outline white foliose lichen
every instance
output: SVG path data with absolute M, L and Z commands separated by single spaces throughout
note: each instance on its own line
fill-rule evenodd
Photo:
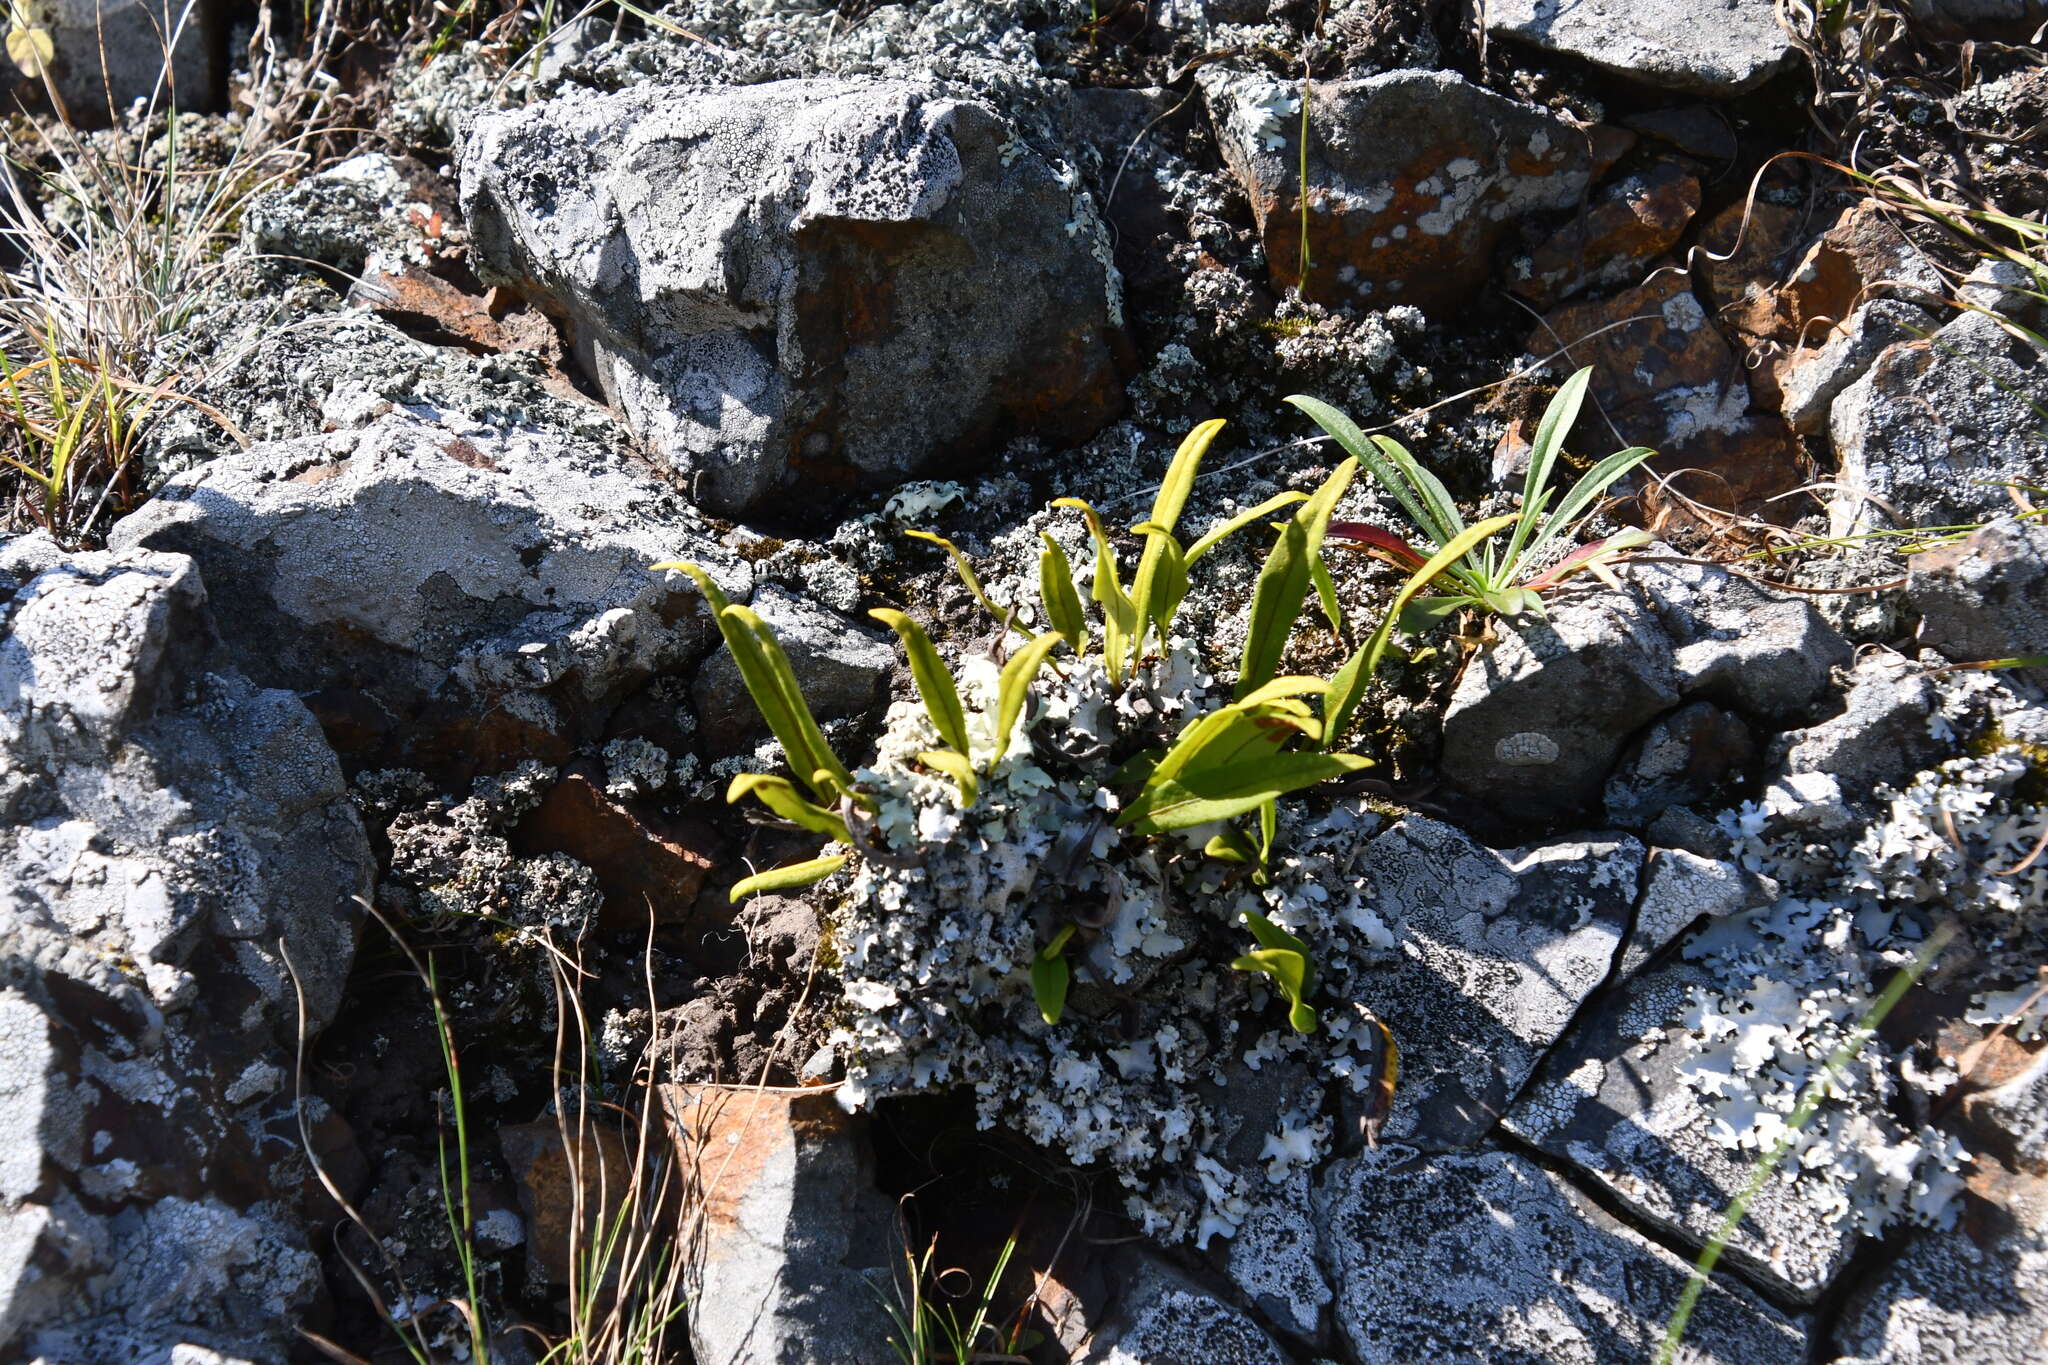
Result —
M 1859 816 L 1832 776 L 1797 773 L 1722 818 L 1744 865 L 1779 882 L 1784 893 L 1768 906 L 1718 920 L 1687 943 L 1683 955 L 1712 969 L 1718 988 L 1694 988 L 1682 1025 L 1691 1055 L 1680 1074 L 1714 1113 L 1714 1136 L 1730 1147 L 1769 1152 L 1786 1135 L 1794 1108 L 1868 1016 L 1873 1002 L 1895 971 L 1912 966 L 1937 924 L 1956 925 L 1976 993 L 1972 1018 L 2009 1022 L 2026 1002 L 2048 935 L 2048 857 L 2027 861 L 2048 833 L 2048 809 L 2026 795 L 2042 781 L 2041 747 L 2012 737 L 2048 727 L 2048 712 L 2023 707 L 2001 688 L 1978 677 L 1944 681 L 1940 713 L 1953 739 L 1979 734 L 1969 753 L 1921 773 L 1897 789 L 1879 787 L 1874 819 Z M 1793 1138 L 1783 1173 L 1821 1213 L 1872 1235 L 1895 1223 L 1947 1224 L 1967 1157 L 1957 1139 L 1927 1123 L 1902 1120 L 1954 1079 L 1943 1067 L 1924 1072 L 1877 1036 L 1862 1044 L 1805 1129 Z
M 1129 1191 L 1126 1211 L 1150 1234 L 1168 1240 L 1228 1235 L 1259 1205 L 1278 1199 L 1290 1176 L 1331 1154 L 1336 1092 L 1369 1088 L 1372 1040 L 1355 1011 L 1327 1007 L 1314 1035 L 1294 1034 L 1264 978 L 1231 970 L 1228 962 L 1253 946 L 1240 911 L 1255 908 L 1307 942 L 1319 970 L 1318 1004 L 1347 999 L 1352 975 L 1393 944 L 1345 870 L 1378 819 L 1357 801 L 1283 801 L 1269 885 L 1200 853 L 1212 829 L 1152 840 L 1117 831 L 1117 765 L 1227 698 L 1183 639 L 1121 689 L 1110 685 L 1100 656 L 1056 655 L 994 763 L 998 669 L 988 658 L 966 660 L 956 671 L 981 784 L 977 802 L 963 810 L 955 783 L 915 761 L 940 742 L 921 704 L 896 702 L 873 763 L 854 776 L 879 802 L 862 850 L 838 876 L 830 929 L 846 1006 L 831 1046 L 848 1062 L 843 1104 L 966 1084 L 974 1089 L 980 1124 L 1018 1131 L 1083 1167 L 1107 1167 Z M 1067 923 L 1079 926 L 1068 952 L 1074 980 L 1059 1024 L 1042 1021 L 1028 975 L 1033 955 Z M 1301 1092 L 1274 1106 L 1250 1099 L 1268 1067 L 1276 1079 L 1302 1073 Z

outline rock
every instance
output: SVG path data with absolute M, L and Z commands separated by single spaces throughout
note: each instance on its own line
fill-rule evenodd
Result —
M 1324 1336 L 1333 1294 L 1318 1265 L 1319 1231 L 1310 1196 L 1309 1173 L 1299 1170 L 1290 1177 L 1283 1199 L 1257 1205 L 1228 1243 L 1227 1270 L 1233 1282 L 1271 1322 L 1298 1337 L 1318 1341 Z
M 658 921 L 674 921 L 687 915 L 714 864 L 717 836 L 701 823 L 636 811 L 611 799 L 605 792 L 600 765 L 582 762 L 565 770 L 537 807 L 517 826 L 513 841 L 522 854 L 562 853 L 591 869 L 604 889 L 606 922 L 629 927 L 644 926 L 649 913 Z
M 1651 468 L 1676 477 L 1688 497 L 1725 510 L 1757 509 L 1769 498 L 1806 481 L 1796 444 L 1780 417 L 1754 402 L 1742 362 L 1694 294 L 1692 274 L 1666 265 L 1643 284 L 1606 299 L 1568 304 L 1547 314 L 1524 346 L 1539 356 L 1568 345 L 1571 364 L 1594 367 L 1590 395 L 1624 440 L 1657 450 Z M 1601 442 L 1613 439 L 1607 424 L 1589 425 L 1590 417 L 1579 428 Z
M 1522 1156 L 1504 1152 L 1425 1156 L 1406 1148 L 1385 1148 L 1333 1163 L 1317 1188 L 1317 1209 L 1338 1294 L 1337 1321 L 1359 1365 L 1404 1365 L 1424 1361 L 1518 1361 L 1613 1365 L 1653 1358 L 1689 1277 L 1690 1266 L 1612 1218 L 1557 1177 Z M 1680 1358 L 1733 1365 L 1800 1360 L 1806 1355 L 1805 1322 L 1778 1313 L 1745 1287 L 1717 1278 L 1707 1283 L 1690 1320 Z
M 497 1142 L 517 1187 L 525 1228 L 529 1279 L 538 1285 L 567 1286 L 578 1273 L 587 1274 L 619 1217 L 635 1173 L 633 1154 L 622 1137 L 604 1122 L 607 1110 L 580 1125 L 573 1119 L 501 1126 Z
M 604 95 L 582 89 L 526 109 L 479 118 L 464 147 L 462 204 L 484 267 L 569 319 L 578 358 L 658 462 L 687 480 L 694 499 L 723 513 L 756 506 L 786 486 L 884 485 L 926 468 L 957 466 L 1000 434 L 1029 433 L 1066 443 L 1087 439 L 1115 416 L 1120 404 L 1121 285 L 1106 232 L 1087 195 L 1028 148 L 995 112 L 923 82 L 814 79 L 696 91 L 644 85 Z
M 2041 285 L 2031 270 L 2015 261 L 2002 257 L 1993 257 L 1979 260 L 1955 290 L 1957 302 L 2017 318 L 2029 318 L 2039 310 Z
M 279 1151 L 271 1131 L 289 1117 L 293 1049 L 334 1015 L 360 923 L 351 898 L 369 894 L 374 861 L 333 755 L 308 711 L 288 693 L 254 688 L 219 643 L 198 569 L 185 556 L 145 551 L 67 554 L 35 535 L 0 544 L 0 1038 L 0 1339 L 51 1359 L 142 1360 L 208 1347 L 281 1363 L 296 1324 L 321 1292 L 318 1266 L 298 1228 L 303 1169 L 295 1146 Z
M 202 110 L 217 107 L 224 73 L 221 61 L 228 45 L 224 16 L 211 7 L 182 0 L 45 0 L 33 10 L 21 10 L 48 33 L 54 52 L 50 73 L 68 122 L 80 128 L 104 128 L 136 100 L 154 101 L 154 107 Z M 42 80 L 21 75 L 10 61 L 3 79 L 13 97 L 35 105 L 45 97 Z
M 2042 1341 L 2048 1337 L 2048 1180 L 2037 1174 L 2009 1174 L 1994 1167 L 1982 1169 L 1971 1179 L 1972 1191 L 1989 1197 L 1956 1229 L 1919 1233 L 1898 1258 L 1850 1296 L 1834 1333 L 1844 1353 L 1834 1365 L 1928 1365 L 1933 1362 L 1974 1365 L 2027 1365 L 2040 1359 Z
M 1926 26 L 1930 33 L 1949 39 L 1965 37 L 2002 39 L 2023 43 L 2048 14 L 2048 4 L 2041 0 L 1908 0 L 1914 20 Z
M 1739 140 L 1729 120 L 1709 105 L 1686 105 L 1626 115 L 1619 121 L 1628 129 L 1664 141 L 1690 156 L 1709 161 L 1734 161 L 1739 154 Z
M 1873 197 L 1859 197 L 1809 249 L 1770 298 L 1774 327 L 1748 326 L 1744 328 L 1797 344 L 1808 344 L 1819 325 L 1837 326 L 1859 307 L 1874 299 L 1890 299 L 1925 305 L 1945 297 L 1947 283 L 1932 261 L 1894 226 L 1887 208 Z
M 1975 662 L 2016 657 L 2048 655 L 2048 526 L 2009 517 L 1990 523 L 1960 542 L 1911 557 L 1906 598 L 1921 618 L 1916 640 L 1954 662 Z M 2048 665 L 2015 670 L 2016 675 L 2040 685 L 2048 685 Z
M 756 593 L 752 607 L 775 632 L 814 714 L 823 720 L 861 714 L 874 705 L 895 662 L 894 649 L 876 634 L 862 629 L 839 614 L 815 605 L 766 583 Z M 716 753 L 735 753 L 769 732 L 727 648 L 722 647 L 699 670 L 691 693 L 706 744 Z
M 1787 732 L 1774 742 L 1768 767 L 1773 774 L 1828 773 L 1858 793 L 1873 793 L 1878 786 L 1900 783 L 1939 760 L 1946 748 L 1928 724 L 1938 699 L 1925 667 L 1895 654 L 1873 653 L 1858 660 L 1851 674 L 1842 714 L 1805 729 Z
M 1177 1365 L 1198 1360 L 1205 1365 L 1291 1365 L 1288 1355 L 1252 1320 L 1152 1253 L 1132 1250 L 1109 1267 L 1107 1278 L 1116 1288 L 1116 1301 L 1074 1358 L 1078 1365 Z
M 1531 613 L 1497 623 L 1499 643 L 1471 659 L 1445 713 L 1442 768 L 1453 784 L 1489 800 L 1577 806 L 1596 796 L 1626 741 L 1642 726 L 1680 700 L 1671 642 L 1655 618 L 1632 601 L 1609 593 L 1559 600 L 1541 617 Z
M 1758 755 L 1752 731 L 1739 717 L 1708 702 L 1692 702 L 1655 721 L 1641 738 L 1632 743 L 1606 784 L 1604 802 L 1608 818 L 1624 828 L 1642 829 L 1669 806 L 1706 802 L 1750 771 Z
M 1617 980 L 1632 976 L 1691 926 L 1704 918 L 1717 918 L 1769 904 L 1779 893 L 1775 883 L 1738 865 L 1675 848 L 1652 849 L 1646 867 L 1643 891 L 1617 973 Z
M 1308 205 L 1309 270 L 1302 276 L 1300 85 L 1209 65 L 1198 73 L 1225 161 L 1251 201 L 1275 290 L 1301 287 L 1309 300 L 1379 309 L 1405 303 L 1440 315 L 1467 303 L 1486 282 L 1490 253 L 1512 219 L 1527 212 L 1577 207 L 1589 183 L 1590 151 L 1585 133 L 1546 111 L 1499 96 L 1446 71 L 1401 70 L 1359 80 L 1314 83 L 1309 108 Z
M 2024 1057 L 2023 1071 L 1990 1088 L 1966 1095 L 1961 1103 L 1964 1120 L 1995 1156 L 2013 1168 L 2048 1177 L 2048 1049 Z M 1981 1083 L 1981 1067 L 1970 1074 Z
M 435 244 L 428 231 L 435 215 L 431 205 L 412 185 L 413 172 L 396 158 L 382 152 L 365 152 L 253 198 L 242 216 L 243 245 L 254 252 L 288 258 L 294 262 L 327 265 L 351 280 L 373 265 L 390 272 L 426 262 Z
M 717 640 L 697 590 L 681 573 L 650 571 L 655 562 L 695 558 L 738 598 L 750 594 L 750 571 L 716 544 L 674 493 L 614 456 L 541 430 L 487 428 L 390 411 L 360 428 L 263 445 L 170 480 L 158 496 L 115 526 L 110 544 L 189 552 L 207 574 L 223 633 L 234 659 L 259 683 L 305 692 L 339 747 L 361 763 L 426 768 L 459 785 L 530 756 L 558 763 L 613 704 L 658 673 L 689 667 Z
M 1725 97 L 1750 91 L 1790 64 L 1795 53 L 1790 37 L 1779 24 L 1772 0 L 1491 0 L 1484 14 L 1489 35 L 1529 44 L 1547 52 L 1581 60 L 1615 77 L 1683 92 Z
M 871 1156 L 862 1123 L 839 1108 L 831 1094 L 672 1085 L 664 1094 L 671 1131 L 695 1172 L 697 1198 L 689 1215 L 689 1260 L 684 1273 L 693 1357 L 704 1365 L 830 1365 L 876 1358 L 893 1331 L 881 1304 L 903 1251 L 892 1210 L 874 1189 Z
M 1375 913 L 1399 934 L 1400 964 L 1364 975 L 1356 996 L 1389 1023 L 1401 1050 L 1401 1081 L 1386 1138 L 1433 1147 L 1465 1147 L 1482 1139 L 1590 992 L 1604 980 L 1627 926 L 1645 850 L 1629 836 L 1586 836 L 1504 853 L 1486 848 L 1447 824 L 1410 816 L 1370 842 L 1357 867 Z
M 1775 724 L 1802 718 L 1831 692 L 1836 669 L 1847 669 L 1854 655 L 1851 646 L 1804 597 L 1777 593 L 1747 578 L 1705 563 L 1635 563 L 1625 569 L 1626 580 L 1645 599 L 1675 646 L 1672 658 L 1680 692 L 1688 698 L 1704 697 L 1747 717 Z
M 1708 972 L 1679 961 L 1633 977 L 1580 1021 L 1565 1044 L 1551 1053 L 1536 1081 L 1511 1110 L 1505 1126 L 1519 1137 L 1598 1181 L 1640 1217 L 1697 1248 L 1713 1235 L 1726 1208 L 1752 1175 L 1756 1153 L 1727 1148 L 1712 1136 L 1712 1117 L 1678 1073 L 1687 1056 L 1668 1034 L 1689 1003 L 1689 987 L 1711 985 Z M 1784 1181 L 1770 1181 L 1758 1192 L 1726 1248 L 1723 1260 L 1784 1296 L 1811 1303 L 1847 1264 L 1857 1238 L 1852 1224 L 1827 1220 Z
M 1656 258 L 1675 245 L 1700 205 L 1700 183 L 1674 162 L 1663 162 L 1644 174 L 1632 175 L 1602 190 L 1598 201 L 1539 245 L 1530 257 L 1528 278 L 1512 286 L 1514 291 L 1544 309 L 1589 287 L 1618 285 L 1639 278 Z
M 1878 300 L 1854 309 L 1839 327 L 1820 333 L 1815 346 L 1794 352 L 1777 363 L 1782 412 L 1793 429 L 1808 436 L 1824 433 L 1834 400 L 1869 369 L 1883 351 L 1895 343 L 1928 334 L 1938 325 L 1932 314 L 1912 304 L 1894 300 Z
M 2039 484 L 2048 479 L 2048 444 L 2041 439 L 2039 412 L 2048 406 L 2048 366 L 2032 345 L 2016 339 L 1993 317 L 1970 311 L 1945 324 L 1930 338 L 1898 343 L 1883 352 L 1865 375 L 1842 392 L 1830 410 L 1829 433 L 1837 459 L 1839 488 L 1830 504 L 1833 534 L 1840 536 L 1877 526 L 1941 526 L 1983 520 L 2011 507 L 2000 480 Z

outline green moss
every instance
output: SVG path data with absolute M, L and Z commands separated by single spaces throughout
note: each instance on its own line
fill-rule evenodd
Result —
M 2021 740 L 2010 735 L 2001 726 L 1993 725 L 1990 729 L 1965 745 L 1967 752 L 1976 757 L 1986 757 L 2000 753 L 2016 754 L 2026 761 L 2029 770 L 2014 787 L 2013 794 L 2019 800 L 2036 805 L 2048 804 L 2048 745 Z

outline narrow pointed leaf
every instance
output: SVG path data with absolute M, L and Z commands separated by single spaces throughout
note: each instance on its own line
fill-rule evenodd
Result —
M 1576 423 L 1592 374 L 1592 367 L 1584 367 L 1570 376 L 1547 406 L 1531 446 L 1521 506 L 1523 518 L 1511 538 L 1505 561 L 1511 567 L 1517 563 L 1536 524 L 1540 502 L 1549 492 L 1549 481 L 1564 440 Z
M 728 899 L 735 903 L 751 894 L 794 889 L 813 884 L 826 878 L 843 866 L 851 855 L 833 855 L 777 868 L 745 878 L 735 884 Z
M 1177 779 L 1155 779 L 1118 819 L 1118 826 L 1149 834 L 1191 827 L 1248 813 L 1273 797 L 1371 767 L 1370 761 L 1355 755 L 1317 752 L 1313 753 L 1280 753 L 1252 762 L 1185 772 Z
M 1040 580 L 1041 602 L 1050 625 L 1063 636 L 1078 656 L 1085 653 L 1087 645 L 1087 626 L 1085 612 L 1074 584 L 1071 566 L 1063 549 L 1050 535 L 1040 533 L 1044 547 L 1040 556 Z
M 1057 1025 L 1063 1013 L 1070 982 L 1070 967 L 1064 955 L 1048 957 L 1041 954 L 1034 957 L 1031 967 L 1031 978 L 1035 1000 L 1043 1021 L 1049 1025 Z
M 1360 462 L 1354 457 L 1343 462 L 1282 528 L 1256 584 L 1237 686 L 1240 697 L 1274 675 L 1312 580 L 1312 569 L 1334 508 L 1354 476 Z
M 1232 517 L 1196 540 L 1186 551 L 1186 563 L 1192 565 L 1227 538 L 1250 525 L 1263 520 L 1279 509 L 1307 500 L 1306 494 L 1291 490 L 1280 494 Z
M 1061 498 L 1054 501 L 1054 506 L 1075 508 L 1082 511 L 1088 523 L 1096 552 L 1094 580 L 1090 594 L 1102 612 L 1105 667 L 1112 682 L 1120 684 L 1124 679 L 1134 642 L 1137 621 L 1136 606 L 1118 582 L 1115 554 L 1099 516 L 1092 507 L 1079 499 Z
M 976 602 L 1000 624 L 1023 633 L 1022 627 L 1015 625 L 1011 613 L 998 607 L 984 590 L 965 555 L 950 539 L 933 533 L 915 529 L 905 529 L 905 535 L 937 545 L 946 552 L 957 574 Z
M 1593 503 L 1605 495 L 1609 487 L 1656 453 L 1645 447 L 1632 447 L 1614 453 L 1599 462 L 1580 479 L 1532 538 L 1523 554 L 1526 559 L 1537 560 L 1551 540 L 1574 529 L 1581 516 L 1589 511 Z
M 807 703 L 790 664 L 771 628 L 747 606 L 730 603 L 718 613 L 723 634 L 748 688 L 782 746 L 793 770 L 800 774 L 829 773 L 843 788 L 853 785 L 850 772 L 831 750 Z M 813 782 L 814 791 L 822 798 L 827 794 Z
M 972 808 L 978 797 L 978 782 L 972 763 L 963 753 L 951 751 L 925 751 L 918 754 L 918 761 L 951 777 L 957 785 L 962 808 Z
M 1311 560 L 1311 576 L 1321 607 L 1333 633 L 1341 638 L 1344 628 L 1342 608 L 1337 596 L 1336 588 L 1323 555 L 1319 552 Z
M 1396 498 L 1415 526 L 1426 534 L 1433 534 L 1432 518 L 1415 489 L 1401 471 L 1389 462 L 1381 446 L 1365 436 L 1347 416 L 1327 403 L 1304 395 L 1293 395 L 1284 400 L 1309 416 L 1347 452 L 1358 459 L 1374 481 Z
M 963 755 L 970 753 L 966 720 L 954 678 L 925 632 L 905 613 L 889 608 L 876 608 L 868 615 L 891 627 L 903 642 L 912 675 L 935 728 L 946 743 Z
M 1407 572 L 1411 572 L 1426 563 L 1426 557 L 1398 535 L 1366 523 L 1333 521 L 1326 532 L 1329 537 L 1350 544 Z
M 1006 663 L 999 677 L 998 694 L 999 701 L 995 741 L 994 760 L 1002 759 L 1007 749 L 1011 733 L 1023 709 L 1033 680 L 1052 649 L 1063 642 L 1061 635 L 1056 631 L 1043 633 L 1033 638 Z
M 1268 948 L 1240 956 L 1230 964 L 1236 970 L 1258 972 L 1270 978 L 1290 1007 L 1289 1016 L 1290 1026 L 1300 1033 L 1314 1033 L 1318 1023 L 1315 1012 L 1306 1002 L 1305 977 L 1308 969 L 1304 954 L 1290 950 Z
M 741 773 L 735 776 L 728 788 L 726 799 L 730 805 L 750 796 L 779 816 L 813 832 L 829 835 L 842 842 L 851 842 L 844 821 L 836 812 L 806 800 L 788 780 L 772 775 L 757 773 Z
M 1188 579 L 1184 555 L 1177 541 L 1165 527 L 1158 522 L 1148 521 L 1132 529 L 1146 538 L 1146 545 L 1132 592 L 1136 623 L 1132 645 L 1134 656 L 1143 654 L 1147 637 L 1156 630 L 1160 646 L 1163 650 L 1171 624 L 1188 589 Z

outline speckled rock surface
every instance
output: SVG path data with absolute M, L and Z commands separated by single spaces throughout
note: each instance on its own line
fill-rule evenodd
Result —
M 210 8 L 175 0 L 46 0 L 35 8 L 17 11 L 47 30 L 56 56 L 51 73 L 58 94 L 78 127 L 105 127 L 112 109 L 119 110 L 160 90 L 167 106 L 174 90 L 178 108 L 196 110 L 212 107 L 224 74 L 221 59 L 226 42 L 223 18 Z M 32 105 L 44 103 L 40 80 L 22 75 L 11 61 L 0 81 L 12 96 Z
M 726 513 L 756 505 L 799 479 L 874 486 L 972 455 L 991 435 L 1023 431 L 1073 443 L 1094 434 L 1122 405 L 1115 360 L 1124 318 L 1107 232 L 1079 181 L 1026 147 L 989 107 L 944 95 L 931 83 L 814 79 L 696 92 L 644 87 L 600 95 L 582 90 L 519 112 L 480 119 L 463 152 L 463 206 L 484 263 L 569 315 L 577 355 L 655 458 L 682 476 L 699 502 Z
M 1936 692 L 1925 666 L 1893 653 L 1870 653 L 1858 661 L 1850 675 L 1840 714 L 1809 727 L 1784 733 L 1774 742 L 1770 765 L 1774 773 L 1819 772 L 1831 775 L 1847 790 L 1861 795 L 1873 792 L 1878 784 L 1899 782 L 1938 757 L 1942 749 L 1940 722 L 1935 719 Z
M 1300 84 L 1215 66 L 1199 76 L 1225 160 L 1252 202 L 1275 288 L 1302 286 L 1312 300 L 1382 308 L 1403 303 L 1437 313 L 1467 301 L 1485 279 L 1487 256 L 1512 219 L 1528 212 L 1574 206 L 1589 184 L 1591 161 L 1585 134 L 1545 110 L 1497 95 L 1448 72 L 1399 71 L 1355 81 L 1316 82 L 1310 94 L 1308 175 L 1310 268 L 1302 281 Z
M 1757 908 L 1776 897 L 1777 884 L 1733 863 L 1701 856 L 1683 849 L 1661 848 L 1651 851 L 1643 879 L 1643 889 L 1617 974 L 1618 980 L 1633 975 L 1695 922 Z
M 1291 1365 L 1291 1359 L 1257 1323 L 1163 1260 L 1138 1251 L 1120 1258 L 1109 1274 L 1117 1289 L 1116 1301 L 1076 1358 L 1077 1365 L 1174 1365 L 1201 1360 L 1206 1365 Z
M 1485 17 L 1491 35 L 1526 43 L 1555 54 L 1583 60 L 1615 76 L 1668 89 L 1706 95 L 1729 96 L 1749 91 L 1791 63 L 1795 49 L 1779 24 L 1772 0 L 1490 0 Z
M 1844 389 L 1831 407 L 1828 430 L 1839 466 L 1840 489 L 1830 501 L 1834 534 L 1891 525 L 1920 526 L 1954 525 L 1993 517 L 2011 509 L 2000 480 L 2048 481 L 2048 443 L 2041 439 L 2038 409 L 2048 404 L 2048 372 L 1990 316 L 1970 311 L 1945 324 L 1930 338 L 1901 342 L 1884 351 L 1861 379 Z
M 111 544 L 189 552 L 207 575 L 217 618 L 232 654 L 258 682 L 307 691 L 338 740 L 377 755 L 397 746 L 425 752 L 386 755 L 467 772 L 507 749 L 558 760 L 576 727 L 655 673 L 701 659 L 717 640 L 699 594 L 682 574 L 648 567 L 675 558 L 696 559 L 741 599 L 751 593 L 751 572 L 716 544 L 679 495 L 619 457 L 549 432 L 479 426 L 432 410 L 385 412 L 358 428 L 257 447 L 172 480 L 158 497 L 115 527 Z
M 1906 597 L 1922 618 L 1916 639 L 1951 661 L 1963 663 L 2048 654 L 2048 526 L 2006 518 L 1989 524 L 1962 542 L 1913 557 Z M 2020 675 L 2039 685 L 2048 681 L 2048 666 L 2020 670 Z
M 1611 1365 L 1650 1359 L 1689 1275 L 1690 1266 L 1609 1217 L 1570 1187 L 1526 1158 L 1502 1152 L 1425 1157 L 1408 1148 L 1392 1147 L 1335 1162 L 1317 1187 L 1317 1206 L 1338 1291 L 1336 1318 L 1354 1358 L 1363 1365 L 1409 1365 L 1422 1361 L 1516 1361 Z M 1687 1359 L 1728 1365 L 1757 1365 L 1804 1358 L 1806 1325 L 1767 1306 L 1749 1291 L 1717 1279 L 1702 1294 L 1686 1335 Z
M 1469 1146 L 1485 1135 L 1591 991 L 1604 980 L 1627 925 L 1644 851 L 1630 836 L 1593 836 L 1497 853 L 1442 822 L 1410 816 L 1373 841 L 1357 865 L 1377 912 L 1398 934 L 1401 963 L 1367 975 L 1359 994 L 1394 1023 L 1402 1052 L 1401 1092 L 1386 1130 L 1389 1138 L 1431 1147 Z
M 177 1345 L 210 1346 L 266 1361 L 281 1361 L 294 1324 L 319 1292 L 319 1272 L 297 1223 L 296 1194 L 306 1174 L 289 1133 L 291 1051 L 301 1029 L 316 1033 L 335 1011 L 354 951 L 359 918 L 350 898 L 369 894 L 373 859 L 335 758 L 306 708 L 287 692 L 258 690 L 239 674 L 215 635 L 198 569 L 184 555 L 139 551 L 66 555 L 32 536 L 0 545 L 0 1039 L 0 1338 L 57 1360 L 146 1360 Z

